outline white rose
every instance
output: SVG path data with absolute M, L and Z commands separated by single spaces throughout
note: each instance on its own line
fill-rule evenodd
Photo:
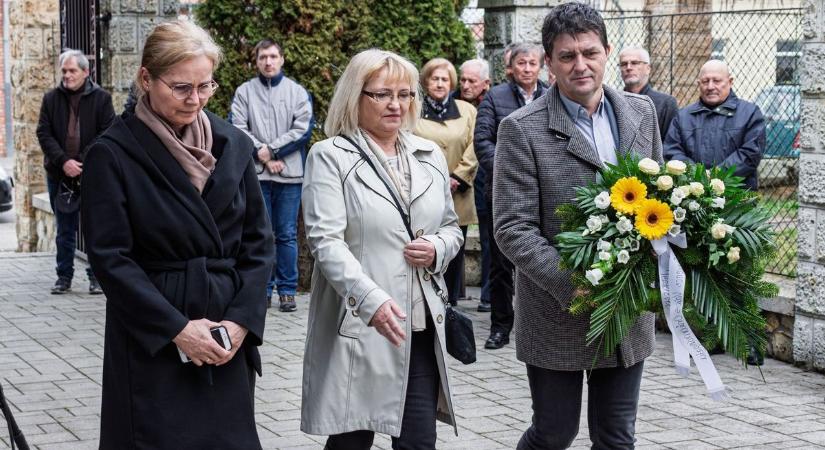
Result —
M 644 173 L 650 175 L 655 175 L 660 172 L 660 168 L 659 164 L 655 161 L 649 158 L 645 158 L 638 162 L 638 168 Z
M 715 178 L 710 181 L 710 186 L 713 192 L 717 195 L 721 196 L 725 191 L 725 185 L 723 181 L 719 179 Z
M 731 247 L 727 253 L 727 257 L 729 264 L 732 264 L 736 262 L 740 259 L 740 248 L 738 247 Z
M 657 188 L 661 191 L 667 191 L 672 189 L 674 183 L 672 177 L 667 175 L 663 175 L 658 177 L 656 181 Z
M 697 182 L 691 182 L 689 186 L 690 195 L 691 194 L 697 197 L 702 195 L 705 191 L 704 187 L 701 183 Z
M 609 261 L 611 258 L 611 253 L 607 251 L 600 251 L 598 255 L 600 260 L 605 261 Z
M 723 209 L 725 206 L 725 202 L 726 202 L 725 198 L 721 197 L 716 197 L 712 199 L 712 205 L 710 205 L 714 208 Z
M 601 209 L 605 209 L 609 207 L 611 203 L 610 195 L 608 191 L 604 191 L 595 197 L 594 202 L 597 208 Z
M 632 230 L 634 226 L 632 222 L 626 217 L 621 217 L 617 223 L 617 227 L 618 231 L 622 234 L 624 234 Z
M 685 163 L 681 161 L 677 160 L 673 160 L 666 163 L 666 169 L 667 173 L 678 176 L 684 174 L 687 168 Z
M 728 226 L 722 223 L 717 223 L 712 226 L 711 231 L 713 238 L 718 240 L 725 238 L 728 231 Z
M 681 204 L 681 203 L 685 198 L 686 196 L 684 192 L 681 188 L 676 188 L 678 189 L 673 190 L 671 194 L 670 200 L 672 204 L 677 206 Z
M 680 225 L 678 225 L 674 224 L 674 226 L 673 224 L 668 232 L 671 236 L 676 236 L 681 233 L 681 229 Z
M 600 251 L 607 251 L 611 250 L 612 246 L 610 242 L 605 241 L 601 239 L 599 239 L 597 243 L 597 249 Z
M 639 240 L 635 239 L 631 239 L 630 244 L 630 250 L 634 252 L 638 251 L 640 247 L 640 243 Z
M 586 279 L 591 282 L 592 285 L 597 286 L 599 282 L 604 276 L 602 270 L 597 268 L 597 269 L 588 270 L 585 274 Z
M 603 215 L 596 216 L 599 218 L 603 225 L 605 225 L 609 223 L 610 221 L 609 217 L 607 215 L 601 214 Z
M 684 208 L 678 207 L 674 209 L 674 220 L 677 222 L 681 222 L 685 220 L 687 211 Z
M 691 211 L 696 211 L 700 209 L 702 207 L 701 206 L 698 202 L 694 201 L 690 201 L 688 204 L 688 209 Z
M 618 253 L 617 257 L 617 261 L 622 264 L 626 264 L 629 260 L 629 252 L 626 250 L 622 250 Z
M 594 233 L 600 231 L 602 227 L 602 222 L 600 218 L 596 216 L 590 216 L 586 222 L 586 226 L 587 226 L 590 233 Z

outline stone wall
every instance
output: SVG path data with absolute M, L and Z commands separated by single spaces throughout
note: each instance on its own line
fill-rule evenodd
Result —
M 45 174 L 42 168 L 43 155 L 35 135 L 41 101 L 45 92 L 54 87 L 57 79 L 56 61 L 59 53 L 59 0 L 12 0 L 9 5 L 11 67 L 10 71 L 13 105 L 13 138 L 15 145 L 15 202 L 17 218 L 16 225 L 19 251 L 35 251 L 37 246 L 35 211 L 32 205 L 32 195 L 45 191 Z
M 7 156 L 6 147 L 6 135 L 5 92 L 5 48 L 3 40 L 0 38 L 0 157 L 3 157 Z M 0 36 L 3 36 L 4 26 L 4 11 L 1 2 L 0 4 Z
M 798 254 L 797 300 L 795 310 L 793 353 L 795 361 L 808 367 L 825 370 L 825 80 L 822 76 L 822 68 L 825 63 L 825 0 L 808 0 L 804 2 L 806 12 L 803 22 L 803 48 L 801 64 L 802 104 L 802 117 L 799 191 L 798 195 L 800 204 L 798 220 L 799 239 Z

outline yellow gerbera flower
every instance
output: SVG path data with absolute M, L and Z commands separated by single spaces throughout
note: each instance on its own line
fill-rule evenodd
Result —
M 644 199 L 636 210 L 635 226 L 643 238 L 650 240 L 654 240 L 662 238 L 670 229 L 674 221 L 674 216 L 672 211 L 667 204 L 655 199 Z
M 625 177 L 620 179 L 612 186 L 610 197 L 613 208 L 622 213 L 627 214 L 634 214 L 641 201 L 645 199 L 647 192 L 647 187 L 637 177 Z

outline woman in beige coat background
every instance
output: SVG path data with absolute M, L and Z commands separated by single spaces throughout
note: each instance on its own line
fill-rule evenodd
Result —
M 478 223 L 475 207 L 473 185 L 478 166 L 473 144 L 473 136 L 476 117 L 476 108 L 469 103 L 454 99 L 450 96 L 457 84 L 457 75 L 453 64 L 443 58 L 434 58 L 424 65 L 421 72 L 421 85 L 425 92 L 422 116 L 415 128 L 414 134 L 437 143 L 445 156 L 450 177 L 450 186 L 455 209 L 459 219 L 459 225 L 465 240 L 468 225 Z M 449 300 L 452 305 L 456 305 L 458 298 L 464 293 L 464 244 L 445 272 L 445 280 L 448 288 Z
M 374 49 L 361 52 L 351 60 L 337 84 L 325 124 L 327 139 L 312 146 L 307 160 L 302 200 L 308 243 L 315 259 L 304 362 L 301 429 L 309 434 L 328 435 L 326 449 L 370 449 L 375 432 L 390 434 L 395 449 L 434 449 L 436 440 L 436 419 L 455 425 L 446 360 L 443 299 L 438 294 L 445 289 L 442 273 L 463 243 L 451 199 L 450 178 L 444 156 L 435 143 L 412 135 L 420 106 L 416 96 L 418 72 L 408 60 L 389 52 Z M 409 217 L 412 242 L 392 195 Z

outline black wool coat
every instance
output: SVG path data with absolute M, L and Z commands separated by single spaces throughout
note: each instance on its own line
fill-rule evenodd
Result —
M 262 342 L 266 310 L 265 289 L 273 261 L 272 234 L 252 160 L 252 142 L 241 132 L 213 114 L 208 114 L 213 134 L 213 155 L 219 160 L 201 195 L 194 187 L 179 164 L 148 127 L 134 116 L 117 120 L 88 151 L 83 170 L 96 175 L 84 178 L 82 189 L 82 217 L 89 261 L 107 297 L 100 444 L 100 449 L 260 449 L 253 412 L 255 372 L 262 373 L 258 347 Z M 190 320 L 205 317 L 213 321 L 230 320 L 248 329 L 248 335 L 233 360 L 220 367 L 181 362 L 173 339 Z

